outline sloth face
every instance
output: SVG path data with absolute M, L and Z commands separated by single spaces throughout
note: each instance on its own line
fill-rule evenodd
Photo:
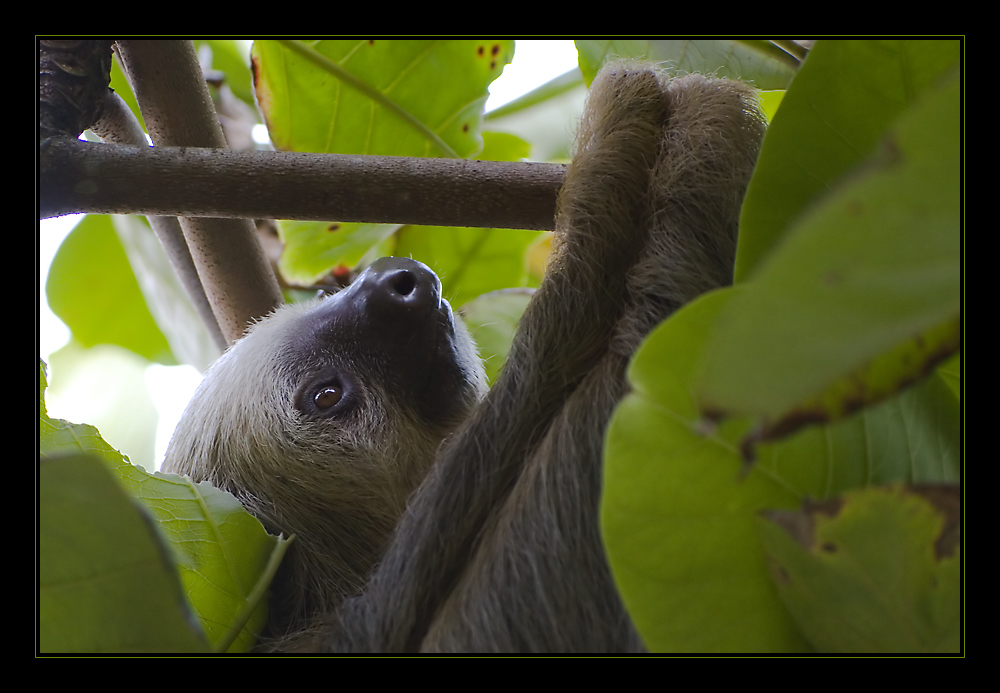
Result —
M 382 258 L 371 265 L 349 288 L 319 301 L 313 308 L 292 320 L 278 348 L 283 380 L 298 383 L 291 405 L 303 417 L 310 420 L 334 420 L 350 417 L 372 396 L 394 404 L 386 414 L 411 416 L 432 426 L 445 425 L 465 417 L 470 395 L 476 400 L 482 393 L 482 369 L 468 334 L 453 315 L 449 303 L 441 298 L 441 285 L 436 275 L 424 265 L 406 258 Z
M 406 495 L 425 473 L 441 440 L 461 422 L 486 391 L 485 374 L 470 336 L 441 295 L 440 280 L 427 266 L 407 258 L 382 258 L 367 268 L 349 288 L 324 298 L 283 307 L 256 325 L 211 367 L 172 438 L 163 469 L 210 480 L 251 503 L 295 488 L 303 503 L 311 493 L 323 504 L 341 495 L 342 489 L 358 489 L 373 484 L 393 496 Z

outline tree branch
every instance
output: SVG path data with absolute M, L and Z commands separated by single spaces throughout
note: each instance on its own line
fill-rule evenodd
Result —
M 221 331 L 198 275 L 177 217 L 149 215 L 147 219 L 165 252 L 185 292 L 219 350 L 224 352 L 228 343 Z M 90 127 L 103 141 L 139 147 L 146 147 L 146 136 L 134 115 L 119 95 L 108 89 L 104 98 L 105 102 L 101 117 Z
M 104 95 L 108 90 L 111 61 L 111 40 L 55 39 L 41 39 L 39 45 L 38 87 L 39 91 L 38 126 L 39 140 L 60 135 L 76 137 L 100 116 Z
M 138 148 L 52 139 L 43 149 L 41 172 L 41 216 L 48 217 L 77 212 L 262 218 L 552 230 L 554 225 L 555 202 L 566 168 L 559 164 L 277 152 L 260 152 L 166 147 Z
M 168 146 L 225 148 L 226 144 L 192 41 L 171 40 L 131 40 L 118 42 L 117 51 L 140 107 L 151 139 L 157 147 Z M 283 302 L 283 297 L 258 240 L 253 222 L 249 219 L 200 219 L 184 214 L 179 220 L 194 264 L 220 329 L 230 344 L 239 339 L 252 322 L 268 314 Z M 101 188 L 100 177 L 91 179 Z M 142 152 L 145 148 L 130 148 L 132 152 Z
M 79 212 L 179 217 L 185 243 L 173 243 L 177 251 L 188 249 L 216 322 L 229 343 L 239 338 L 249 323 L 267 314 L 282 301 L 280 291 L 260 248 L 250 218 L 266 218 L 553 230 L 555 203 L 566 169 L 560 165 L 439 159 L 228 150 L 191 41 L 118 41 L 118 54 L 135 93 L 155 147 L 136 146 L 137 134 L 109 117 L 110 137 L 121 144 L 79 142 L 66 127 L 44 130 L 39 150 L 40 218 Z M 62 74 L 43 58 L 39 75 L 55 78 Z M 68 62 L 65 56 L 51 63 L 59 67 Z M 90 46 L 68 46 L 79 53 Z M 106 70 L 97 71 L 106 85 Z

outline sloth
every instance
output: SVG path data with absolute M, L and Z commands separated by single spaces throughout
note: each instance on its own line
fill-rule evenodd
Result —
M 171 441 L 166 468 L 212 482 L 234 493 L 272 531 L 294 532 L 301 539 L 278 581 L 264 649 L 335 652 L 629 652 L 644 648 L 618 593 L 602 545 L 598 524 L 603 436 L 613 409 L 627 391 L 626 366 L 643 338 L 660 322 L 697 295 L 731 283 L 740 208 L 765 128 L 752 89 L 741 83 L 692 75 L 672 79 L 647 63 L 611 62 L 597 75 L 590 91 L 573 158 L 558 198 L 554 249 L 543 281 L 521 319 L 504 369 L 488 393 L 474 347 L 441 296 L 437 278 L 419 263 L 396 258 L 378 260 L 345 291 L 318 302 L 282 308 L 255 327 L 211 368 Z
M 408 258 L 381 258 L 373 263 L 346 289 L 320 299 L 282 306 L 255 326 L 210 367 L 172 436 L 162 469 L 209 482 L 231 493 L 274 534 L 297 535 L 274 586 L 268 632 L 284 633 L 306 622 L 311 616 L 361 590 L 405 507 L 407 499 L 425 475 L 440 444 L 486 392 L 486 377 L 473 340 L 441 294 L 440 280 L 427 266 Z

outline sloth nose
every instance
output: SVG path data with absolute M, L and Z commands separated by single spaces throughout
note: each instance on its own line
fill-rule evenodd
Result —
M 422 316 L 439 307 L 441 303 L 441 284 L 436 274 L 423 263 L 407 258 L 384 257 L 374 261 L 356 281 L 359 297 L 365 301 L 367 308 L 375 314 L 387 317 Z

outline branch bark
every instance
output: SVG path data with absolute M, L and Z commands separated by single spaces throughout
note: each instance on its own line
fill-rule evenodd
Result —
M 555 201 L 565 173 L 565 165 L 552 164 L 399 157 L 158 147 L 138 148 L 54 139 L 43 149 L 41 173 L 41 216 L 48 217 L 76 212 L 261 218 L 553 230 Z
M 185 243 L 174 243 L 178 251 L 188 249 L 216 323 L 229 344 L 237 340 L 251 323 L 272 311 L 283 299 L 259 244 L 250 218 L 265 218 L 553 230 L 556 199 L 566 170 L 560 165 L 417 158 L 239 151 L 228 150 L 191 41 L 118 41 L 117 52 L 135 93 L 155 147 L 136 146 L 134 134 L 111 136 L 121 144 L 80 142 L 61 130 L 44 130 L 39 149 L 40 218 L 77 212 L 133 214 L 179 218 Z
M 104 95 L 108 90 L 111 61 L 111 40 L 56 39 L 41 39 L 39 43 L 38 89 L 39 93 L 38 124 L 39 141 L 48 137 L 61 136 L 76 137 L 100 116 Z
M 192 41 L 129 40 L 117 42 L 117 51 L 140 107 L 151 139 L 156 147 L 169 146 L 226 148 L 226 143 Z M 191 256 L 220 329 L 230 344 L 240 338 L 251 323 L 271 312 L 283 302 L 283 297 L 257 238 L 251 219 L 203 219 L 181 216 L 179 220 Z

